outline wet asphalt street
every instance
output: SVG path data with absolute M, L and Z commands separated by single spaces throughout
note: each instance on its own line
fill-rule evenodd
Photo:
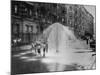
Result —
M 37 73 L 53 72 L 68 71 L 84 70 L 90 69 L 92 68 L 83 68 L 85 67 L 77 63 L 73 63 L 71 62 L 76 62 L 76 61 L 82 64 L 82 63 L 85 64 L 90 63 L 91 59 L 94 63 L 94 59 L 96 58 L 91 57 L 91 52 L 87 52 L 85 53 L 84 51 L 84 54 L 81 50 L 81 53 L 79 49 L 79 52 L 74 53 L 70 52 L 72 53 L 69 52 L 68 54 L 68 50 L 66 53 L 66 51 L 57 53 L 52 52 L 48 52 L 44 58 L 42 55 L 35 54 L 34 51 L 33 52 L 30 48 L 30 44 L 29 46 L 25 46 L 14 48 L 12 48 L 11 63 L 11 71 L 12 75 L 21 74 Z M 85 56 L 87 57 L 84 57 Z
M 38 73 L 51 72 L 60 71 L 64 71 L 77 70 L 77 64 L 75 65 L 76 64 L 72 65 L 62 65 L 58 63 L 55 62 L 51 63 L 48 62 L 52 62 L 48 60 L 52 58 L 40 56 L 35 54 L 30 51 L 32 50 L 16 50 L 18 51 L 14 51 L 13 50 L 12 55 L 11 59 L 12 57 L 11 63 L 12 61 L 11 65 L 11 69 L 12 75 L 19 74 L 23 74 L 34 73 Z M 42 62 L 42 60 L 45 60 L 43 59 L 48 59 L 46 63 Z

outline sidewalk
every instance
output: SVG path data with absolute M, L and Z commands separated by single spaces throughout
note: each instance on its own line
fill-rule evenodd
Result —
M 29 44 L 20 46 L 12 47 L 11 46 L 11 50 L 12 52 L 19 51 L 24 51 L 31 50 L 31 45 Z

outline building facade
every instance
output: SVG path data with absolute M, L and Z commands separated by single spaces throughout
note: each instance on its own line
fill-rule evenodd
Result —
M 74 31 L 75 35 L 78 37 L 85 36 L 86 33 L 90 33 L 88 34 L 93 35 L 94 33 L 93 26 L 94 28 L 94 19 L 92 15 L 83 7 L 85 6 L 79 5 L 65 5 L 66 9 L 66 13 L 67 12 L 65 16 L 66 16 L 66 24 L 64 25 L 71 27 Z
M 11 30 L 12 34 L 11 32 L 12 36 L 11 35 L 12 38 L 12 43 L 15 43 L 13 42 L 15 39 L 17 43 L 20 38 L 20 41 L 19 42 L 23 44 L 29 43 L 33 41 L 35 38 L 35 36 L 38 30 L 37 27 L 37 25 L 33 19 L 32 20 L 33 14 L 32 15 L 33 11 L 33 6 L 32 6 L 29 4 L 25 2 L 16 1 L 12 1 L 12 7 L 11 5 L 12 10 L 11 15 Z
M 84 6 L 80 5 L 63 4 L 49 3 L 30 2 L 26 1 L 27 2 L 21 1 L 12 1 L 11 6 L 11 22 L 12 20 L 11 24 L 12 36 L 12 40 L 14 39 L 18 39 L 20 38 L 22 43 L 29 43 L 35 40 L 37 35 L 43 32 L 44 28 L 45 30 L 46 28 L 54 23 L 58 22 L 66 26 L 68 26 L 72 28 L 74 32 L 75 35 L 80 38 L 81 36 L 85 36 L 86 33 L 88 33 L 92 35 L 94 34 L 94 28 L 93 30 L 94 24 L 94 19 L 92 15 L 86 10 Z

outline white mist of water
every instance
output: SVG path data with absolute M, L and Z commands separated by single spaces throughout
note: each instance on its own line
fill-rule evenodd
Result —
M 86 48 L 87 48 L 87 45 L 81 41 L 76 38 L 72 30 L 68 29 L 70 28 L 66 26 L 61 25 L 63 24 L 57 23 L 55 23 L 50 26 L 45 30 L 44 29 L 44 34 L 43 32 L 44 36 L 48 37 L 47 40 L 48 40 L 48 44 L 49 50 L 55 50 L 62 51 L 66 49 L 67 49 L 67 51 L 70 49 L 81 48 L 79 49 Z
M 77 39 L 74 34 L 72 30 L 68 29 L 70 28 L 66 26 L 61 25 L 63 24 L 58 23 L 54 23 L 45 30 L 44 30 L 43 34 L 45 34 L 43 35 L 47 37 L 48 45 L 48 54 L 47 52 L 46 57 L 47 57 L 49 58 L 45 58 L 41 61 L 48 64 L 49 64 L 48 67 L 50 70 L 55 70 L 55 71 L 64 70 L 64 66 L 62 65 L 69 65 L 74 63 L 76 64 L 85 65 L 83 66 L 88 65 L 93 61 L 93 60 L 91 56 L 91 53 L 76 53 L 74 52 L 81 51 L 88 51 L 87 48 L 87 47 L 86 43 Z M 55 67 L 51 66 L 50 63 L 54 65 L 55 64 L 55 66 Z M 57 66 L 56 64 L 58 64 L 61 66 Z M 59 68 L 57 70 L 56 67 L 56 66 Z

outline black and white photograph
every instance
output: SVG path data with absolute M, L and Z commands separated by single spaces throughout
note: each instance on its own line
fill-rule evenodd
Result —
M 11 25 L 11 52 L 11 75 L 26 74 L 45 73 L 58 72 L 77 71 L 92 70 L 96 70 L 96 6 L 94 5 L 74 4 L 60 3 L 56 3 L 29 1 L 23 1 L 11 0 Z

